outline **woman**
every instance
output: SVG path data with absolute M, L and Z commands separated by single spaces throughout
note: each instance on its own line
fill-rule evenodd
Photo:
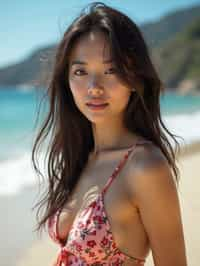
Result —
M 186 266 L 185 248 L 180 209 L 176 186 L 178 182 L 178 170 L 175 163 L 175 155 L 170 143 L 165 135 L 164 130 L 172 137 L 178 148 L 178 143 L 174 137 L 165 127 L 161 119 L 160 112 L 159 97 L 162 90 L 162 84 L 151 62 L 146 45 L 138 28 L 132 20 L 120 12 L 101 3 L 94 3 L 77 18 L 66 31 L 61 42 L 58 47 L 51 81 L 48 92 L 50 99 L 50 109 L 47 119 L 36 140 L 33 150 L 32 158 L 36 171 L 36 151 L 42 138 L 52 129 L 52 138 L 48 160 L 48 191 L 44 198 L 39 202 L 40 208 L 45 205 L 45 212 L 38 224 L 38 230 L 47 224 L 50 236 L 61 246 L 55 265 L 143 265 L 150 249 L 156 266 Z

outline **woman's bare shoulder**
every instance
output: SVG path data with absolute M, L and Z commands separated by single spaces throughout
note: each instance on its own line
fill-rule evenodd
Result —
M 133 206 L 137 208 L 149 240 L 155 265 L 186 265 L 184 238 L 181 218 L 181 214 L 177 190 L 171 168 L 168 163 L 167 160 L 159 148 L 152 144 L 140 146 L 132 157 L 129 166 L 129 173 L 126 178 L 126 186 L 130 201 L 132 202 Z
M 159 147 L 152 142 L 148 142 L 137 146 L 131 157 L 128 165 L 128 169 L 127 174 L 125 178 L 125 186 L 127 190 L 127 194 L 130 195 L 131 199 L 135 201 L 138 200 L 138 201 L 142 198 L 148 200 L 148 197 L 152 191 L 157 192 L 157 196 L 161 196 L 160 191 L 164 190 L 169 192 L 176 189 L 176 185 L 171 166 L 170 166 L 166 157 Z
M 168 162 L 166 157 L 161 149 L 152 142 L 148 141 L 142 140 L 143 141 L 138 143 L 140 144 L 136 146 L 132 153 L 130 157 L 130 162 L 128 165 L 128 169 L 131 176 L 136 173 L 138 174 L 143 172 L 143 173 L 150 170 L 157 169 L 162 166 L 167 166 Z

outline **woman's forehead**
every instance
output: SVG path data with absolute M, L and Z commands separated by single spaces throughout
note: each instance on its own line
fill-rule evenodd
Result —
M 111 58 L 111 51 L 108 37 L 105 33 L 94 31 L 96 32 L 92 32 L 86 33 L 77 40 L 72 49 L 70 55 L 70 61 L 75 59 L 78 60 L 84 60 L 97 57 L 103 61 L 112 59 Z

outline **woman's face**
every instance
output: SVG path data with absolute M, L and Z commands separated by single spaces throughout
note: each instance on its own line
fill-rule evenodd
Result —
M 69 59 L 69 85 L 75 102 L 78 108 L 89 121 L 96 123 L 113 121 L 109 119 L 122 119 L 123 117 L 124 111 L 128 103 L 131 91 L 120 79 L 115 68 L 115 64 L 112 60 L 108 42 L 107 35 L 102 32 L 92 32 L 82 36 L 75 44 L 71 52 Z M 102 109 L 95 109 L 87 105 L 88 102 L 97 103 L 107 103 L 106 107 Z

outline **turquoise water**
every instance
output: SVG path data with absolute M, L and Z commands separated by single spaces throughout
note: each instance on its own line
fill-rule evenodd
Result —
M 0 151 L 1 149 L 0 158 L 11 153 L 15 155 L 22 151 L 27 149 L 28 145 L 30 148 L 32 137 L 35 131 L 35 124 L 36 116 L 39 100 L 42 94 L 42 89 L 40 93 L 40 91 L 32 89 L 21 89 L 13 87 L 14 88 L 2 88 L 1 86 L 0 91 Z M 189 95 L 185 96 L 181 96 L 174 93 L 168 93 L 161 97 L 161 111 L 162 115 L 171 115 L 171 116 L 183 114 L 188 114 L 200 110 L 200 96 L 195 96 Z M 45 108 L 43 112 L 43 115 L 45 115 Z
M 8 156 L 15 156 L 30 148 L 35 130 L 35 124 L 37 111 L 39 100 L 42 94 L 38 91 L 34 90 L 22 90 L 14 88 L 0 88 L 0 152 L 0 159 Z M 46 113 L 42 111 L 43 115 Z
M 36 116 L 37 107 L 38 99 L 43 94 L 38 91 L 34 90 L 29 91 L 16 89 L 15 88 L 11 89 L 0 89 L 0 122 L 1 120 L 0 128 L 1 132 L 6 135 L 15 134 L 22 132 L 33 131 L 33 123 Z
M 167 115 L 175 115 L 183 113 L 188 114 L 200 110 L 200 95 L 177 95 L 179 94 L 168 92 L 170 93 L 167 93 L 163 96 L 161 96 L 161 110 L 162 114 Z

